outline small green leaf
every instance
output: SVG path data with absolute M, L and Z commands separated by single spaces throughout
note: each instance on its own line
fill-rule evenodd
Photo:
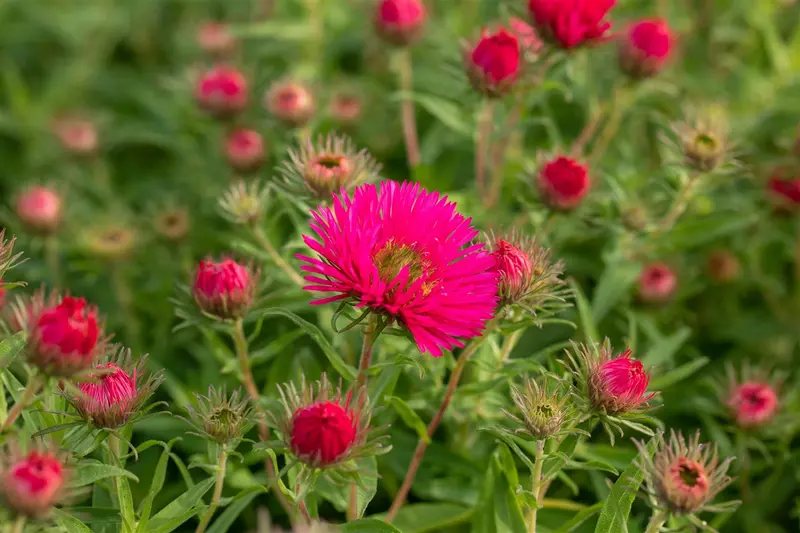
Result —
M 586 297 L 577 282 L 571 279 L 569 285 L 573 292 L 580 319 L 580 325 L 586 341 L 589 343 L 597 342 L 600 338 L 591 308 Z
M 9 364 L 13 361 L 24 346 L 27 336 L 25 332 L 19 332 L 14 335 L 0 342 L 0 368 L 7 368 Z
M 616 262 L 607 265 L 597 284 L 593 294 L 592 313 L 594 323 L 599 323 L 614 306 L 625 296 L 629 293 L 639 274 L 641 268 L 639 264 L 628 262 Z
M 415 430 L 420 439 L 427 443 L 430 443 L 430 439 L 428 435 L 427 427 L 420 417 L 410 408 L 404 400 L 398 397 L 393 396 L 387 398 L 388 403 L 393 407 L 406 425 L 411 429 Z
M 104 464 L 94 460 L 87 460 L 79 464 L 70 480 L 69 487 L 80 487 L 92 484 L 99 480 L 114 477 L 125 477 L 138 482 L 138 478 L 133 474 L 124 469 Z
M 233 498 L 220 516 L 215 520 L 213 524 L 207 531 L 207 533 L 226 533 L 236 520 L 243 510 L 247 508 L 255 498 L 260 494 L 264 493 L 268 490 L 261 486 L 254 486 L 243 490 Z
M 576 530 L 579 526 L 599 512 L 603 506 L 603 502 L 600 502 L 592 506 L 584 509 L 577 513 L 574 517 L 563 524 L 561 526 L 555 533 L 570 533 Z
M 448 529 L 468 521 L 472 515 L 472 509 L 466 506 L 448 503 L 417 503 L 403 506 L 393 522 L 402 533 L 434 533 Z M 375 515 L 381 518 L 385 515 Z
M 689 338 L 691 334 L 691 328 L 684 327 L 671 335 L 659 341 L 650 348 L 641 359 L 642 363 L 650 367 L 663 364 L 667 362 L 671 362 L 675 355 L 681 347 Z
M 198 511 L 198 504 L 202 505 L 202 498 L 215 483 L 215 477 L 210 477 L 206 479 L 190 488 L 151 518 L 150 525 L 150 531 L 156 531 L 168 524 L 172 524 L 174 520 L 182 518 L 188 513 L 190 514 L 182 521 L 186 520 Z
M 56 523 L 68 533 L 93 533 L 91 529 L 80 520 L 60 509 L 55 509 Z
M 349 522 L 340 526 L 340 531 L 344 533 L 405 533 L 395 527 L 382 521 L 371 518 L 358 520 Z
M 154 500 L 163 487 L 166 476 L 166 471 L 168 464 L 172 445 L 175 441 L 174 440 L 164 445 L 164 450 L 161 455 L 155 469 L 149 490 L 141 505 L 140 520 L 137 529 L 137 533 L 147 533 L 148 529 L 148 525 Z
M 135 522 L 133 499 L 129 484 L 126 477 L 117 477 L 115 481 L 122 522 L 122 526 L 121 531 L 124 533 L 129 532 L 133 533 Z
M 463 120 L 464 112 L 458 105 L 451 101 L 436 96 L 419 94 L 420 93 L 397 92 L 391 96 L 391 99 L 396 101 L 409 99 L 416 102 L 443 124 L 453 131 L 470 138 L 473 134 L 474 128 L 469 124 Z
M 663 375 L 654 378 L 651 382 L 651 388 L 655 390 L 663 390 L 686 379 L 705 366 L 711 361 L 707 358 L 703 357 L 689 362 Z

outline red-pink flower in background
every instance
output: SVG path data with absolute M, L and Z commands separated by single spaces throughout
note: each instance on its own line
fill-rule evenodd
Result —
M 769 179 L 767 187 L 770 196 L 778 208 L 790 211 L 796 211 L 800 206 L 800 177 L 792 176 L 787 168 L 780 168 L 775 170 Z
M 21 192 L 17 198 L 16 205 L 16 214 L 27 229 L 34 232 L 46 234 L 54 232 L 61 225 L 62 199 L 58 193 L 47 187 L 36 185 Z
M 660 19 L 647 19 L 636 22 L 629 27 L 620 44 L 620 62 L 622 70 L 633 77 L 646 77 L 655 75 L 662 69 L 672 52 L 674 45 L 674 37 L 666 20 Z
M 746 428 L 751 428 L 763 425 L 774 417 L 779 407 L 779 398 L 775 387 L 769 383 L 761 381 L 747 381 L 737 384 L 733 384 L 729 393 L 727 404 L 739 426 Z
M 304 236 L 304 241 L 318 256 L 297 255 L 306 264 L 302 268 L 308 273 L 306 290 L 334 294 L 311 302 L 318 304 L 351 299 L 357 308 L 366 307 L 395 321 L 411 333 L 420 350 L 438 356 L 444 351 L 463 344 L 463 340 L 480 335 L 493 314 L 497 303 L 497 275 L 494 271 L 494 260 L 481 244 L 471 243 L 477 234 L 469 220 L 456 212 L 454 203 L 435 192 L 429 192 L 418 184 L 385 182 L 378 186 L 367 184 L 356 188 L 351 197 L 346 191 L 334 196 L 333 207 L 322 207 L 312 212 L 311 228 L 318 237 Z
M 357 424 L 354 418 L 354 413 L 336 402 L 330 401 L 324 401 L 307 406 L 297 410 L 292 416 L 292 432 L 290 438 L 291 447 L 294 454 L 305 461 L 321 465 L 328 465 L 334 463 L 348 452 L 355 442 L 357 434 Z
M 243 74 L 235 68 L 224 66 L 217 66 L 201 76 L 195 88 L 195 97 L 199 105 L 212 114 L 219 116 L 229 116 L 239 113 L 247 106 L 249 97 L 247 80 Z
M 374 20 L 377 33 L 387 42 L 397 45 L 407 45 L 417 40 L 424 26 L 427 16 L 425 6 L 422 0 L 382 0 L 378 5 Z
M 76 117 L 61 117 L 54 120 L 53 125 L 53 129 L 64 150 L 72 154 L 80 156 L 92 155 L 97 152 L 98 144 L 98 134 L 96 125 L 88 119 Z
M 608 12 L 616 5 L 616 0 L 529 0 L 528 7 L 533 22 L 542 37 L 565 49 L 570 49 L 581 45 L 594 43 L 604 37 L 612 25 L 606 19 Z
M 222 319 L 232 319 L 242 317 L 250 308 L 253 302 L 256 285 L 256 281 L 248 268 L 230 259 L 225 259 L 219 262 L 214 262 L 210 260 L 202 260 L 198 265 L 192 290 L 194 298 L 200 309 L 204 312 Z
M 590 365 L 589 380 L 588 384 L 590 396 L 593 406 L 597 409 L 601 409 L 611 414 L 629 412 L 645 404 L 654 397 L 654 393 L 647 394 L 650 377 L 641 362 L 632 358 L 632 351 L 628 349 L 617 357 L 611 358 L 610 353 L 604 352 Z
M 232 52 L 236 46 L 236 39 L 231 32 L 227 24 L 220 22 L 206 22 L 199 27 L 196 37 L 198 46 L 206 53 L 218 56 L 223 56 Z
M 265 158 L 264 143 L 261 134 L 254 130 L 243 128 L 237 128 L 229 134 L 225 143 L 225 153 L 228 163 L 237 171 L 243 173 L 249 173 L 258 169 L 263 163 Z
M 510 17 L 509 22 L 510 29 L 518 38 L 523 52 L 532 58 L 538 54 L 544 44 L 536 31 L 530 24 L 519 18 L 515 17 Z
M 652 263 L 645 266 L 640 274 L 638 288 L 638 295 L 643 302 L 656 304 L 667 302 L 674 294 L 677 288 L 678 282 L 677 276 L 669 265 L 662 263 Z
M 468 52 L 466 58 L 468 75 L 474 87 L 479 91 L 491 96 L 501 95 L 509 91 L 519 76 L 521 65 L 521 53 L 520 42 L 516 35 L 501 26 L 496 32 L 491 33 L 484 29 L 479 39 Z
M 286 126 L 296 128 L 302 127 L 310 121 L 314 115 L 316 108 L 314 96 L 309 87 L 304 84 L 289 80 L 283 80 L 275 83 L 266 94 L 264 102 L 266 108 L 271 114 Z
M 581 203 L 588 192 L 591 184 L 588 167 L 569 157 L 559 156 L 545 163 L 538 174 L 538 187 L 543 199 L 551 208 L 567 210 L 575 208 Z
M 14 511 L 29 518 L 40 518 L 47 514 L 59 500 L 66 483 L 66 471 L 61 458 L 46 451 L 35 450 L 22 457 L 6 459 L 0 466 L 0 493 L 4 502 Z

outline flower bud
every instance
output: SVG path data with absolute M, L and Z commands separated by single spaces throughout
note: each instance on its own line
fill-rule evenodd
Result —
M 165 239 L 171 241 L 181 241 L 186 237 L 190 229 L 190 217 L 187 210 L 180 208 L 171 208 L 158 213 L 155 218 L 154 224 L 156 232 Z
M 331 100 L 329 112 L 332 118 L 338 123 L 343 126 L 349 126 L 357 123 L 361 116 L 362 112 L 362 101 L 357 96 L 339 93 L 334 95 Z
M 544 201 L 553 209 L 567 210 L 575 208 L 581 203 L 588 192 L 591 184 L 588 172 L 588 167 L 573 159 L 564 156 L 560 156 L 545 163 L 538 175 L 538 187 Z
M 741 266 L 737 256 L 726 250 L 716 250 L 709 256 L 707 266 L 707 271 L 710 278 L 718 283 L 725 284 L 735 281 L 739 275 Z
M 800 178 L 791 175 L 789 169 L 781 167 L 775 170 L 770 177 L 767 184 L 768 194 L 773 203 L 779 210 L 791 212 L 796 212 L 800 207 Z
M 673 33 L 664 19 L 646 19 L 637 22 L 629 28 L 620 43 L 619 54 L 621 68 L 625 73 L 634 78 L 650 77 L 660 72 L 671 54 L 674 43 Z
M 78 118 L 65 118 L 56 119 L 53 124 L 53 129 L 63 149 L 68 153 L 79 156 L 89 156 L 93 155 L 97 152 L 98 144 L 98 136 L 97 129 L 94 123 L 86 119 Z
M 98 355 L 103 351 L 104 343 L 100 340 L 101 328 L 97 316 L 97 308 L 86 305 L 85 299 L 67 296 L 58 304 L 44 307 L 32 322 L 26 346 L 28 361 L 46 375 L 65 377 L 69 377 L 92 366 Z
M 53 190 L 43 186 L 34 186 L 23 191 L 18 197 L 16 203 L 16 214 L 29 231 L 41 234 L 50 234 L 56 231 L 61 224 L 62 206 L 62 198 Z
M 134 228 L 112 222 L 108 225 L 87 228 L 81 237 L 82 243 L 86 252 L 100 259 L 108 261 L 122 261 L 128 259 L 135 250 L 139 241 L 139 234 Z
M 265 158 L 264 145 L 262 137 L 257 131 L 241 128 L 235 130 L 229 134 L 225 144 L 225 152 L 228 163 L 239 173 L 250 173 L 259 169 L 263 163 Z
M 614 7 L 617 0 L 528 0 L 528 9 L 535 26 L 544 39 L 561 48 L 569 49 L 584 45 L 590 45 L 604 38 L 611 26 L 606 20 L 609 11 Z
M 256 286 L 256 281 L 248 268 L 230 259 L 225 259 L 218 263 L 208 260 L 200 261 L 196 273 L 193 289 L 193 296 L 198 306 L 203 312 L 223 320 L 241 318 L 248 312 L 253 302 Z
M 521 53 L 520 42 L 515 34 L 502 27 L 496 33 L 490 33 L 484 29 L 479 40 L 471 47 L 466 56 L 466 66 L 468 75 L 474 88 L 488 96 L 500 96 L 510 91 L 519 76 L 521 67 Z
M 553 391 L 548 393 L 548 382 L 546 378 L 541 386 L 535 379 L 527 379 L 523 389 L 511 385 L 511 398 L 522 415 L 522 420 L 504 410 L 502 411 L 513 421 L 524 426 L 524 430 L 517 430 L 517 432 L 526 434 L 535 440 L 545 439 L 559 435 L 567 422 L 575 415 L 569 405 L 568 394 L 561 392 L 560 385 Z
M 632 353 L 630 349 L 613 358 L 609 352 L 601 349 L 599 357 L 595 358 L 590 366 L 588 385 L 591 403 L 595 409 L 612 415 L 632 411 L 647 403 L 655 394 L 647 394 L 650 377 L 640 361 L 632 359 Z
M 223 57 L 229 55 L 236 47 L 236 39 L 232 34 L 227 24 L 218 22 L 206 22 L 199 27 L 197 34 L 197 44 L 202 51 L 212 56 Z
M 643 231 L 648 226 L 648 215 L 646 210 L 639 206 L 633 206 L 622 212 L 621 217 L 623 225 L 630 231 L 635 232 Z
M 223 214 L 226 218 L 235 224 L 252 224 L 258 221 L 262 218 L 267 207 L 269 189 L 257 182 L 247 183 L 243 181 L 239 181 L 230 187 L 220 199 L 219 204 Z
M 521 49 L 527 60 L 531 61 L 537 58 L 544 44 L 537 33 L 535 29 L 522 19 L 512 16 L 509 20 L 509 26 L 520 42 Z
M 357 429 L 352 413 L 337 402 L 326 401 L 312 404 L 297 410 L 292 417 L 291 447 L 294 454 L 308 463 L 326 465 L 334 463 L 348 452 L 355 442 Z
M 248 101 L 248 87 L 247 80 L 241 72 L 233 68 L 222 66 L 218 66 L 202 75 L 195 88 L 195 98 L 200 106 L 214 116 L 225 117 L 237 114 L 246 108 Z
M 400 46 L 410 44 L 418 39 L 424 26 L 427 16 L 425 6 L 422 0 L 381 0 L 377 7 L 374 22 L 378 35 L 389 43 Z
M 756 428 L 765 425 L 775 417 L 780 405 L 779 397 L 776 385 L 760 379 L 751 379 L 741 382 L 731 380 L 727 394 L 726 404 L 733 418 L 740 427 L 748 429 Z
M 36 450 L 20 457 L 5 457 L 0 464 L 0 493 L 5 504 L 15 513 L 33 519 L 41 518 L 47 515 L 60 500 L 66 484 L 67 471 L 61 458 L 49 452 Z
M 306 86 L 292 81 L 285 81 L 274 84 L 265 96 L 265 106 L 270 113 L 287 127 L 298 128 L 308 124 L 315 112 L 314 96 Z
M 721 111 L 715 109 L 706 111 L 689 121 L 676 124 L 673 127 L 677 134 L 686 165 L 700 172 L 709 172 L 717 168 L 724 162 L 729 149 L 727 137 L 727 128 Z
M 242 396 L 241 390 L 235 390 L 229 397 L 225 388 L 218 391 L 213 386 L 209 388 L 208 396 L 194 395 L 196 407 L 189 405 L 187 409 L 191 423 L 206 436 L 221 444 L 231 444 L 241 439 L 252 426 L 253 420 L 253 411 L 246 396 Z
M 671 299 L 677 288 L 678 282 L 677 277 L 671 268 L 667 265 L 663 263 L 652 263 L 644 267 L 639 277 L 638 288 L 638 293 L 639 297 L 644 303 L 657 304 L 665 303 Z

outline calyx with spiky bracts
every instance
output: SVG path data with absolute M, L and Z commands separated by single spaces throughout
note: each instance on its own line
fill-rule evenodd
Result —
M 732 482 L 732 478 L 726 474 L 734 457 L 729 457 L 720 461 L 716 445 L 700 442 L 700 431 L 687 441 L 682 434 L 671 430 L 669 440 L 665 440 L 663 432 L 659 431 L 655 436 L 656 450 L 652 458 L 644 443 L 635 441 L 640 453 L 637 461 L 639 468 L 644 471 L 646 491 L 655 507 L 677 515 L 685 515 L 704 511 L 713 512 L 724 512 L 739 502 L 730 502 L 716 506 L 711 504 L 712 500 Z
M 231 186 L 218 201 L 219 206 L 224 217 L 234 224 L 253 224 L 261 220 L 265 213 L 267 206 L 269 194 L 269 188 L 257 181 L 239 181 Z
M 0 230 L 0 279 L 2 279 L 7 271 L 12 269 L 22 263 L 21 259 L 22 253 L 14 253 L 13 248 L 17 237 L 12 237 L 6 240 L 5 229 L 2 230 Z
M 279 387 L 281 398 L 281 411 L 267 412 L 268 423 L 279 430 L 282 441 L 276 447 L 295 457 L 297 461 L 312 469 L 339 469 L 343 474 L 356 473 L 354 460 L 386 453 L 392 448 L 384 443 L 388 437 L 382 433 L 385 428 L 374 428 L 370 426 L 371 414 L 366 393 L 363 389 L 354 397 L 352 390 L 344 394 L 340 384 L 335 388 L 323 373 L 320 380 L 308 385 L 303 377 L 299 391 L 292 382 Z
M 317 142 L 307 141 L 297 149 L 289 150 L 289 158 L 279 170 L 287 189 L 298 194 L 310 194 L 316 201 L 328 202 L 332 200 L 331 195 L 344 189 L 348 191 L 361 184 L 377 181 L 381 167 L 365 148 L 358 151 L 347 136 L 330 136 L 318 138 Z
M 247 396 L 239 389 L 234 390 L 229 396 L 225 387 L 219 390 L 210 385 L 207 395 L 194 394 L 196 406 L 190 405 L 186 407 L 189 417 L 189 423 L 203 435 L 219 443 L 231 446 L 239 441 L 254 424 L 254 412 Z
M 12 444 L 5 450 L 0 450 L 0 502 L 15 514 L 33 519 L 46 519 L 56 504 L 61 503 L 68 496 L 67 485 L 72 471 L 67 465 L 67 455 L 55 450 L 54 446 L 39 443 L 29 450 L 24 452 L 18 445 Z
M 522 426 L 514 432 L 529 436 L 535 440 L 544 439 L 577 432 L 574 426 L 581 422 L 581 417 L 571 402 L 572 393 L 568 384 L 561 380 L 545 374 L 541 384 L 532 378 L 526 379 L 523 388 L 511 385 L 511 398 L 521 414 L 521 419 L 503 408 L 503 412 L 514 422 Z
M 147 354 L 134 361 L 131 355 L 131 350 L 118 345 L 115 352 L 103 362 L 99 364 L 78 384 L 76 391 L 67 391 L 63 394 L 84 420 L 97 427 L 112 429 L 134 422 L 147 412 L 141 409 L 163 380 L 162 372 L 147 375 Z
M 686 121 L 673 124 L 673 129 L 677 136 L 680 149 L 688 166 L 700 172 L 709 172 L 716 169 L 724 164 L 731 148 L 728 136 L 728 128 L 724 117 L 720 111 L 712 110 L 708 110 L 700 112 L 691 112 Z

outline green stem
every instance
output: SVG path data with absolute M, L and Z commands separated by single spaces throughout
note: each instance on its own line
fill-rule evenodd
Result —
M 223 444 L 220 449 L 217 466 L 217 472 L 215 488 L 210 504 L 199 524 L 195 533 L 204 533 L 214 514 L 219 504 L 223 490 L 227 463 L 227 453 L 226 446 Z
M 401 103 L 401 117 L 408 163 L 409 168 L 412 169 L 419 165 L 421 158 L 416 124 L 414 103 L 411 97 L 413 90 L 413 67 L 412 58 L 410 50 L 406 47 L 398 52 L 399 59 L 398 66 L 400 89 L 405 95 Z
M 296 285 L 301 286 L 305 285 L 305 281 L 299 273 L 287 263 L 285 259 L 280 255 L 260 226 L 253 226 L 254 235 L 259 243 L 265 250 L 275 263 Z
M 124 323 L 127 338 L 126 340 L 128 345 L 134 348 L 140 348 L 140 331 L 139 324 L 134 309 L 134 297 L 124 273 L 122 264 L 115 263 L 111 265 L 112 284 L 115 295 Z
M 645 533 L 658 533 L 666 521 L 668 514 L 664 511 L 654 511 L 649 522 Z
M 15 520 L 11 528 L 11 533 L 23 533 L 26 520 L 26 517 L 23 515 L 19 515 Z
M 542 471 L 545 440 L 539 439 L 536 444 L 534 470 L 531 476 L 531 491 L 535 498 L 535 506 L 530 510 L 528 532 L 531 533 L 536 533 L 538 510 L 541 505 L 543 495 L 541 490 L 542 486 Z
M 486 324 L 483 335 L 472 340 L 462 351 L 450 376 L 445 394 L 438 410 L 429 424 L 427 429 L 428 441 L 432 437 L 442 420 L 445 412 L 450 403 L 466 364 L 471 357 L 488 337 L 500 320 L 496 317 Z M 420 439 L 406 475 L 386 517 L 386 522 L 391 523 L 404 504 L 422 460 L 428 445 L 425 440 Z
M 486 100 L 483 105 L 478 121 L 475 139 L 475 156 L 474 169 L 476 180 L 476 189 L 479 195 L 483 198 L 486 192 L 486 162 L 487 150 L 491 136 L 494 102 L 491 100 Z
M 59 241 L 55 235 L 48 235 L 44 241 L 44 248 L 45 258 L 51 279 L 52 286 L 57 287 L 61 287 L 62 285 L 60 261 Z
M 675 201 L 669 211 L 657 226 L 652 235 L 658 235 L 671 229 L 677 221 L 680 216 L 684 213 L 688 206 L 696 185 L 700 180 L 701 174 L 694 174 L 688 178 L 679 191 Z
M 30 377 L 22 396 L 14 405 L 8 413 L 7 417 L 0 428 L 0 434 L 5 433 L 14 423 L 33 398 L 39 391 L 42 385 L 42 379 L 37 375 Z
M 618 130 L 621 123 L 623 103 L 626 91 L 624 86 L 617 86 L 614 90 L 611 99 L 609 103 L 610 107 L 608 119 L 595 144 L 589 157 L 590 164 L 595 164 L 600 161 L 608 146 Z

